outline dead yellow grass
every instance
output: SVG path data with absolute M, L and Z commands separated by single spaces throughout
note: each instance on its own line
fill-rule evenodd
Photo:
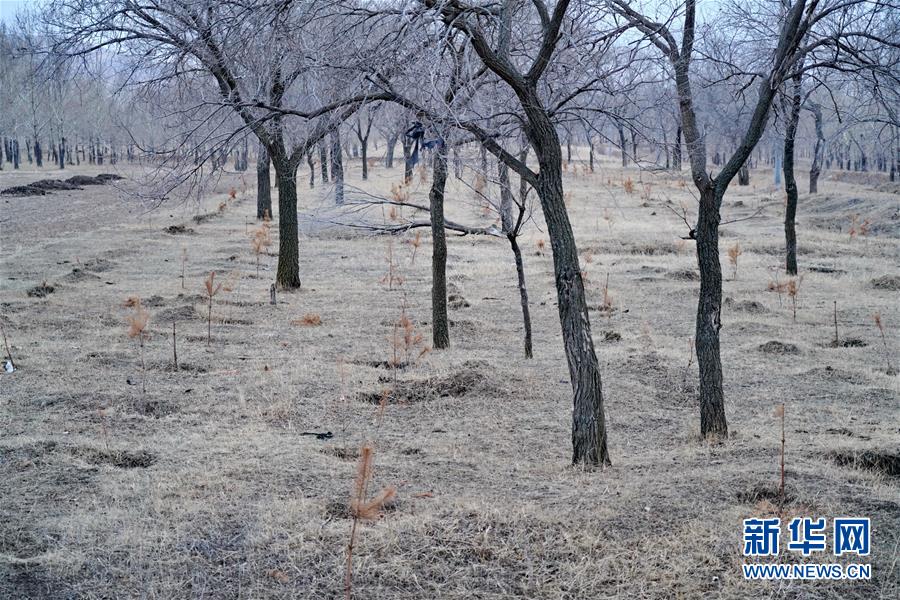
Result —
M 222 215 L 195 225 L 191 237 L 167 235 L 161 229 L 210 212 L 236 183 L 225 178 L 200 205 L 176 206 L 133 221 L 107 189 L 53 196 L 62 205 L 34 240 L 44 198 L 10 211 L 1 253 L 4 282 L 1 318 L 16 360 L 16 373 L 0 376 L 0 597 L 191 597 L 316 598 L 340 596 L 344 583 L 355 457 L 326 449 L 331 445 L 355 449 L 376 438 L 377 467 L 371 474 L 371 491 L 396 486 L 396 498 L 373 523 L 362 523 L 352 555 L 355 598 L 737 598 L 760 597 L 873 598 L 897 596 L 898 480 L 882 467 L 897 450 L 896 413 L 899 378 L 885 374 L 884 351 L 896 353 L 897 294 L 868 284 L 894 272 L 897 239 L 869 232 L 865 245 L 842 231 L 800 227 L 802 295 L 794 322 L 789 299 L 764 291 L 782 264 L 781 204 L 736 188 L 725 198 L 723 220 L 748 216 L 763 202 L 763 217 L 726 225 L 723 249 L 740 242 L 740 280 L 725 280 L 722 340 L 731 438 L 711 446 L 697 438 L 696 361 L 690 359 L 696 287 L 694 249 L 681 220 L 661 206 L 667 198 L 693 208 L 691 191 L 661 177 L 649 202 L 613 184 L 615 226 L 607 227 L 597 203 L 596 182 L 634 177 L 598 156 L 596 179 L 567 177 L 571 218 L 590 279 L 586 284 L 590 306 L 602 306 L 607 272 L 614 311 L 590 313 L 604 384 L 613 467 L 590 474 L 569 467 L 571 396 L 555 304 L 552 255 L 540 215 L 522 239 L 532 301 L 535 359 L 521 359 L 521 326 L 515 275 L 505 239 L 450 236 L 450 290 L 468 299 L 451 312 L 451 347 L 400 367 L 391 364 L 393 339 L 429 344 L 431 263 L 411 260 L 401 239 L 392 252 L 403 283 L 387 290 L 384 238 L 316 228 L 307 214 L 323 204 L 318 189 L 301 197 L 301 291 L 279 293 L 277 306 L 268 304 L 274 265 L 256 266 L 244 230 L 256 207 L 240 194 Z M 786 403 L 786 514 L 809 516 L 869 515 L 875 524 L 872 581 L 784 586 L 744 582 L 740 575 L 740 520 L 778 510 L 780 424 L 771 407 Z M 145 334 L 147 392 L 141 400 L 134 341 L 123 334 L 123 297 L 138 295 L 150 315 Z M 467 187 L 451 182 L 447 218 L 478 225 L 480 207 Z M 388 197 L 403 168 L 374 170 L 363 184 L 357 163 L 348 162 L 348 181 Z M 211 271 L 233 274 L 232 292 L 214 298 L 215 335 L 207 352 L 208 299 L 203 282 Z M 868 341 L 865 347 L 830 348 L 833 299 L 840 299 L 841 335 Z M 891 200 L 857 183 L 825 181 L 831 195 Z M 415 181 L 397 195 L 426 204 L 427 186 Z M 797 354 L 770 354 L 758 348 L 772 340 L 796 345 Z M 171 369 L 170 320 L 177 319 L 179 368 Z M 290 327 L 291 318 L 326 314 L 324 326 Z M 28 297 L 27 290 L 45 280 L 56 289 L 44 297 Z M 836 460 L 835 450 L 852 457 L 878 452 L 879 460 Z M 801 195 L 800 215 L 817 205 Z M 872 319 L 876 311 L 885 329 L 885 343 Z M 422 257 L 430 253 L 428 233 L 420 240 Z M 96 276 L 70 278 L 75 268 Z

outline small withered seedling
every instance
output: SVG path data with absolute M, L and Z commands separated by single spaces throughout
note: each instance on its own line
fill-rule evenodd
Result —
M 142 307 L 139 298 L 135 296 L 128 299 L 125 304 L 134 309 L 132 314 L 127 317 L 126 321 L 128 325 L 127 334 L 130 338 L 138 338 L 140 351 L 141 377 L 142 395 L 146 393 L 145 376 L 145 361 L 144 357 L 145 337 L 144 333 L 149 321 L 150 316 L 148 311 Z
M 9 368 L 14 371 L 16 367 L 13 359 L 8 341 L 5 330 L 3 326 L 2 320 L 0 320 L 0 334 L 2 334 L 3 341 L 6 354 L 8 360 Z
M 606 221 L 609 231 L 612 232 L 613 225 L 615 221 L 615 217 L 610 211 L 608 207 L 605 207 L 603 211 L 603 220 Z
M 222 288 L 222 283 L 215 284 L 215 271 L 212 271 L 204 281 L 204 286 L 207 294 L 208 302 L 208 331 L 207 346 L 210 346 L 211 342 L 211 320 L 213 303 L 213 299 L 219 292 Z
M 301 318 L 292 320 L 291 325 L 310 326 L 319 326 L 322 324 L 322 320 L 319 314 L 315 313 L 307 313 Z
M 609 292 L 609 273 L 606 274 L 604 289 L 603 290 L 603 298 L 602 303 L 599 308 L 599 312 L 605 312 L 610 319 L 613 311 L 613 301 L 611 296 Z
M 786 441 L 785 434 L 785 404 L 782 403 L 775 408 L 775 417 L 781 419 L 781 440 L 780 463 L 779 507 L 781 511 L 783 511 L 785 502 L 785 445 Z
M 421 231 L 417 231 L 414 238 L 409 240 L 409 244 L 413 247 L 411 258 L 411 265 L 414 265 L 417 251 L 420 246 L 422 242 L 422 235 Z
M 254 230 L 251 240 L 251 246 L 256 258 L 256 275 L 259 276 L 260 256 L 267 251 L 267 250 L 272 243 L 270 236 L 270 226 L 265 220 L 258 228 Z
M 623 185 L 625 192 L 630 195 L 634 193 L 634 181 L 629 177 L 623 181 Z
M 389 237 L 387 242 L 386 255 L 389 269 L 387 274 L 381 280 L 382 283 L 387 283 L 389 290 L 393 290 L 394 286 L 401 286 L 403 282 L 403 278 L 397 272 L 397 264 L 394 257 L 394 248 L 393 237 Z
M 185 266 L 187 259 L 187 247 L 183 245 L 181 255 L 181 288 L 185 290 Z
M 352 596 L 353 578 L 352 562 L 359 524 L 364 521 L 375 521 L 381 516 L 386 505 L 390 504 L 396 496 L 396 489 L 393 485 L 386 487 L 372 497 L 368 498 L 368 490 L 372 480 L 373 466 L 373 449 L 371 444 L 367 443 L 360 450 L 356 476 L 351 494 L 349 508 L 352 520 L 347 551 L 345 578 L 345 599 L 350 600 Z
M 881 313 L 876 311 L 873 315 L 873 319 L 876 326 L 880 333 L 885 353 L 886 369 L 886 373 L 889 375 L 896 375 L 897 371 L 892 366 L 890 360 L 890 354 L 887 343 Z
M 871 222 L 869 219 L 864 219 L 861 223 L 859 214 L 855 214 L 851 216 L 851 222 L 849 230 L 849 234 L 851 241 L 857 236 L 864 237 L 868 235 Z
M 787 294 L 791 299 L 792 303 L 793 321 L 796 322 L 796 314 L 797 298 L 799 294 L 800 282 L 802 281 L 802 277 L 795 278 L 792 278 L 787 281 Z
M 737 280 L 738 266 L 738 260 L 739 256 L 743 253 L 738 242 L 737 241 L 734 245 L 728 248 L 728 253 L 729 261 L 732 265 L 733 269 L 733 279 Z

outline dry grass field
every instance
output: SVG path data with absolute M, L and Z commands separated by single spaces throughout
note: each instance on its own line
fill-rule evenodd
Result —
M 451 349 L 423 353 L 430 341 L 430 236 L 424 231 L 417 251 L 414 232 L 391 238 L 322 223 L 335 218 L 326 189 L 307 190 L 305 165 L 300 172 L 302 288 L 268 303 L 278 239 L 257 267 L 249 238 L 256 227 L 254 173 L 226 176 L 199 202 L 172 202 L 149 213 L 131 199 L 128 182 L 26 198 L 0 197 L 0 316 L 18 370 L 0 377 L 0 598 L 343 598 L 345 556 L 351 523 L 348 507 L 360 445 L 370 440 L 374 448 L 374 488 L 396 485 L 397 497 L 378 520 L 361 525 L 354 553 L 354 597 L 362 599 L 483 598 L 897 598 L 900 593 L 900 383 L 897 333 L 900 329 L 900 187 L 878 179 L 827 174 L 816 197 L 801 194 L 798 216 L 801 278 L 794 320 L 792 298 L 767 289 L 783 274 L 783 193 L 772 186 L 772 170 L 754 170 L 750 188 L 733 185 L 725 201 L 721 246 L 725 277 L 722 345 L 730 439 L 714 446 L 699 440 L 696 360 L 690 359 L 698 283 L 693 243 L 675 209 L 696 207 L 689 178 L 620 169 L 610 157 L 592 174 L 568 167 L 566 188 L 592 308 L 600 309 L 607 281 L 611 310 L 591 310 L 591 322 L 602 370 L 612 468 L 589 473 L 570 467 L 571 390 L 559 330 L 549 242 L 538 210 L 523 239 L 535 332 L 533 361 L 523 357 L 521 315 L 512 256 L 505 238 L 450 235 Z M 781 422 L 774 409 L 786 405 L 786 516 L 868 516 L 874 521 L 871 581 L 749 583 L 741 577 L 741 519 L 777 513 Z M 447 217 L 473 225 L 491 224 L 469 186 L 450 179 Z M 403 172 L 377 165 L 364 183 L 354 160 L 347 183 L 385 197 Z M 130 296 L 139 296 L 150 314 L 142 373 L 139 342 L 127 335 Z M 0 189 L 59 174 L 25 170 L 0 172 Z M 204 278 L 211 270 L 227 285 L 213 300 L 210 346 Z M 416 176 L 411 197 L 427 205 L 428 184 Z M 411 322 L 410 344 L 394 340 L 403 315 Z M 736 243 L 742 249 L 735 278 L 726 250 Z M 176 323 L 178 370 L 173 368 L 172 321 Z M 854 217 L 866 225 L 864 235 L 849 235 Z M 401 281 L 388 286 L 389 256 Z M 67 173 L 96 174 L 116 167 L 84 168 Z M 377 404 L 385 389 L 394 390 L 382 412 Z M 834 301 L 841 343 L 834 346 Z M 407 367 L 389 368 L 395 354 Z M 885 339 L 872 318 L 879 312 Z

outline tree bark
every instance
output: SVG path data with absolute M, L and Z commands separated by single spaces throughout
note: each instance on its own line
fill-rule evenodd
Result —
M 360 150 L 362 163 L 362 180 L 368 180 L 368 161 L 367 157 L 368 141 L 368 135 L 361 140 L 360 146 Z
M 525 355 L 527 359 L 533 358 L 532 339 L 532 331 L 528 295 L 524 270 L 524 265 L 520 248 L 517 241 L 525 204 L 525 192 L 522 193 L 519 207 L 520 215 L 518 221 L 514 221 L 512 212 L 513 202 L 513 197 L 509 179 L 509 170 L 507 165 L 501 161 L 499 165 L 499 182 L 501 193 L 501 202 L 500 211 L 503 230 L 506 235 L 513 253 L 516 268 L 518 285 L 522 310 L 524 330 L 524 343 Z M 520 155 L 520 160 L 524 163 L 526 156 Z
M 315 186 L 315 178 L 316 174 L 315 167 L 315 161 L 314 161 L 312 149 L 310 148 L 306 154 L 307 161 L 310 171 L 309 186 L 312 190 Z
M 336 128 L 330 133 L 332 146 L 331 159 L 332 164 L 331 169 L 332 179 L 335 184 L 335 203 L 340 206 L 344 201 L 344 174 L 342 154 L 339 129 Z
M 738 184 L 741 186 L 748 186 L 750 183 L 749 160 L 748 159 L 741 167 L 738 173 Z
M 404 183 L 409 183 L 412 179 L 413 173 L 410 159 L 412 151 L 412 142 L 404 135 L 401 141 L 403 151 L 404 165 Z
M 322 183 L 327 184 L 329 180 L 328 169 L 328 152 L 324 140 L 321 140 L 318 145 L 319 149 L 320 162 Z
M 784 140 L 783 167 L 786 196 L 786 208 L 784 224 L 786 247 L 786 272 L 790 275 L 797 275 L 797 248 L 795 219 L 798 199 L 798 191 L 794 171 L 795 140 L 801 107 L 801 77 L 797 74 L 793 79 L 793 92 L 789 108 L 788 117 Z
M 565 205 L 562 181 L 560 144 L 557 132 L 536 91 L 532 86 L 519 91 L 521 104 L 527 115 L 526 132 L 538 158 L 537 190 L 547 226 L 553 252 L 554 271 L 558 300 L 558 309 L 565 351 L 574 395 L 572 436 L 573 452 L 573 463 L 597 466 L 609 464 L 600 370 L 592 338 L 585 294 L 574 236 Z
M 822 161 L 824 150 L 825 141 L 823 129 L 823 120 L 821 108 L 818 104 L 808 103 L 806 107 L 813 113 L 816 135 L 816 140 L 813 154 L 813 158 L 809 173 L 809 193 L 814 194 L 818 193 L 818 180 L 821 173 Z
M 442 145 L 434 151 L 432 184 L 430 192 L 430 202 L 431 224 L 433 241 L 432 262 L 432 321 L 433 343 L 434 348 L 440 349 L 449 347 L 449 327 L 447 307 L 447 292 L 446 271 L 447 255 L 446 234 L 444 226 L 444 198 L 447 175 L 447 151 L 446 146 Z
M 528 292 L 526 284 L 523 260 L 521 250 L 518 244 L 517 236 L 513 235 L 507 235 L 513 253 L 516 267 L 518 286 L 522 310 L 524 330 L 524 349 L 526 359 L 533 359 L 532 327 L 530 315 Z
M 398 136 L 399 135 L 395 134 L 387 138 L 386 143 L 385 166 L 387 168 L 393 168 L 394 156 L 395 148 L 397 141 Z
M 270 159 L 267 151 L 264 145 L 260 142 L 259 146 L 257 162 L 257 219 L 272 218 L 272 205 L 271 192 L 270 169 Z
M 679 124 L 676 130 L 676 135 L 673 150 L 673 168 L 676 170 L 681 170 L 682 164 L 682 126 Z
M 299 275 L 299 254 L 297 208 L 296 165 L 291 165 L 287 159 L 272 157 L 278 182 L 279 210 L 278 218 L 279 226 L 279 254 L 276 275 L 276 283 L 287 290 L 300 287 L 301 283 Z
M 701 190 L 699 213 L 696 231 L 697 254 L 701 280 L 696 320 L 695 345 L 700 375 L 701 436 L 723 437 L 727 435 L 727 424 L 724 406 L 723 378 L 720 351 L 719 331 L 721 327 L 722 276 L 718 245 L 720 216 L 719 211 L 722 199 L 713 186 Z

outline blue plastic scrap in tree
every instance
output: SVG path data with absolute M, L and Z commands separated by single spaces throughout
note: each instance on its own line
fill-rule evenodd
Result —
M 425 128 L 421 122 L 415 121 L 405 132 L 406 138 L 414 141 L 414 146 L 413 151 L 407 160 L 406 169 L 410 170 L 418 163 L 420 144 L 422 148 L 430 150 L 436 148 L 444 147 L 444 140 L 440 137 L 430 140 L 424 140 Z

